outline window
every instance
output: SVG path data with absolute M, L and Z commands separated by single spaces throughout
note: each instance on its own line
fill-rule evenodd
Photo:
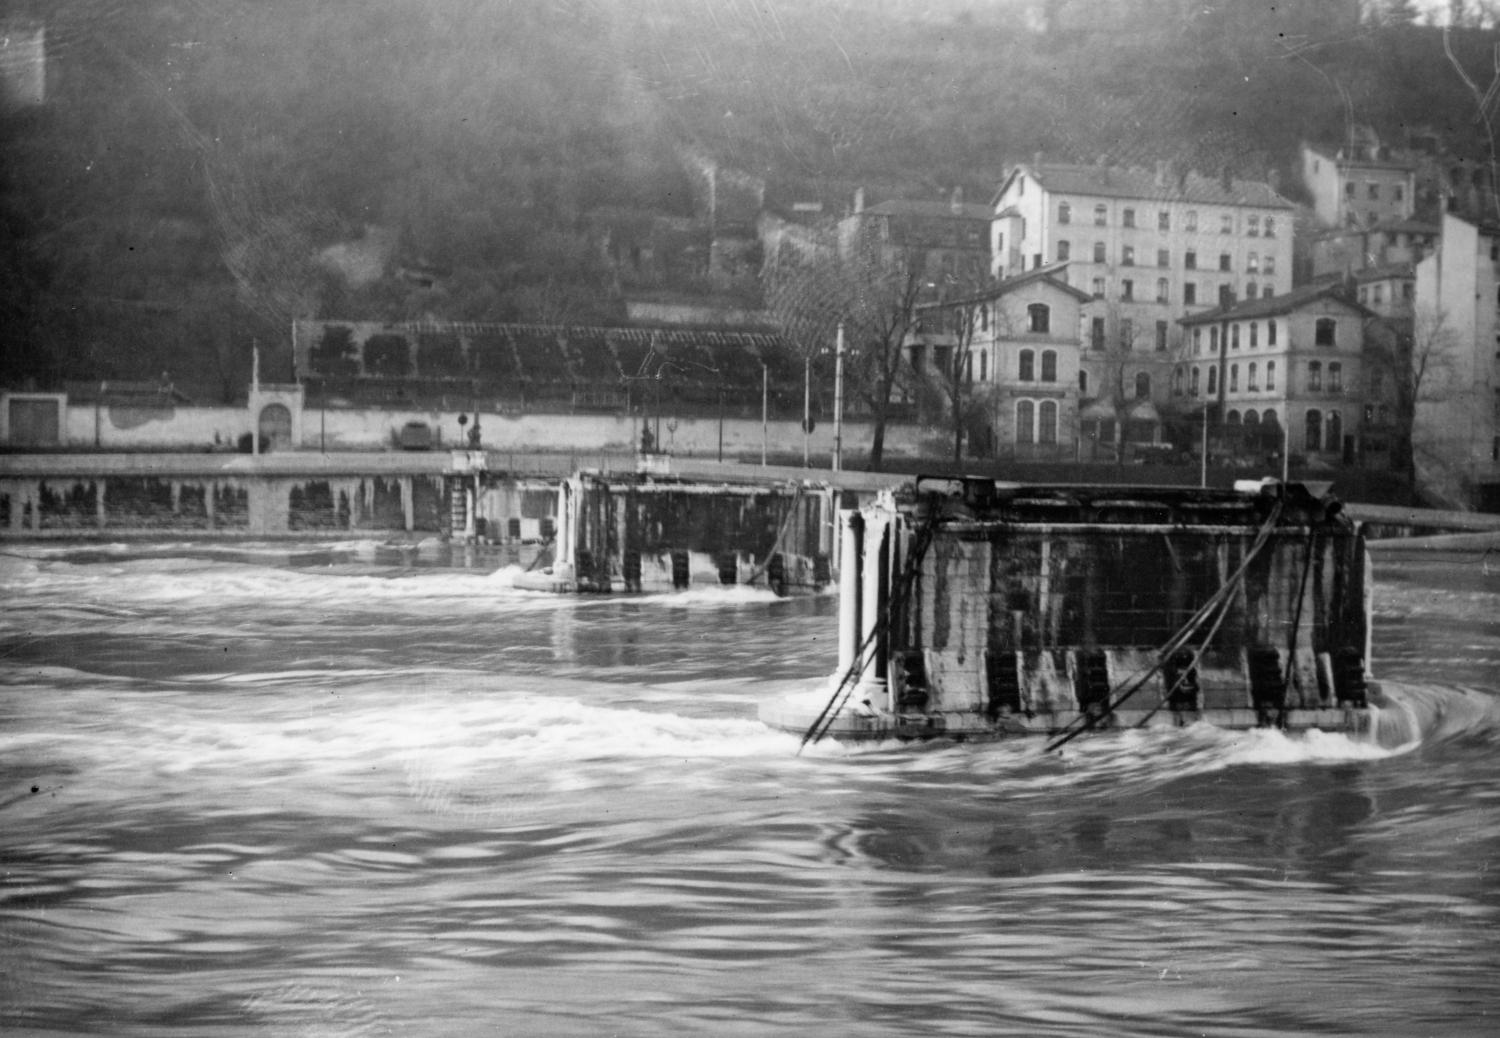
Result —
M 1170 267 L 1170 251 L 1167 249 L 1159 249 L 1157 252 L 1157 265 L 1160 267 Z
M 1251 321 L 1249 325 L 1249 339 L 1248 343 L 1249 347 L 1254 348 L 1258 345 L 1258 339 L 1259 323 Z
M 1133 281 L 1130 279 L 1122 279 L 1121 284 L 1121 299 L 1125 301 L 1132 301 L 1134 297 L 1133 294 Z
M 1248 273 L 1259 273 L 1259 258 L 1257 253 L 1252 251 L 1248 253 L 1246 263 L 1246 269 Z
M 1404 185 L 1396 184 L 1393 188 L 1393 194 L 1394 200 L 1399 202 L 1404 200 Z
M 1320 411 L 1316 409 L 1310 409 L 1306 414 L 1305 419 L 1304 442 L 1305 450 L 1309 452 L 1317 452 L 1322 450 L 1322 416 Z
M 1059 240 L 1057 243 L 1056 257 L 1058 262 L 1068 261 L 1070 258 L 1070 242 L 1066 240 Z
M 1328 365 L 1328 390 L 1335 393 L 1342 392 L 1342 372 L 1341 363 L 1337 362 L 1333 362 Z
M 1104 226 L 1107 222 L 1107 207 L 1103 204 L 1097 204 L 1094 209 L 1094 224 L 1097 226 Z
M 1127 350 L 1131 349 L 1134 339 L 1133 319 L 1129 318 L 1121 318 L 1119 325 L 1119 330 L 1120 344 L 1122 348 Z
M 1267 409 L 1262 412 L 1262 423 L 1271 428 L 1275 428 L 1279 425 L 1277 415 L 1274 409 Z
M 1058 223 L 1063 225 L 1071 223 L 1071 207 L 1068 202 L 1064 201 L 1059 203 L 1058 210 Z
M 1316 319 L 1315 330 L 1315 345 L 1331 347 L 1336 346 L 1336 322 L 1333 318 L 1325 318 Z
M 1219 257 L 1219 265 L 1218 270 L 1226 272 L 1232 270 L 1232 256 L 1228 253 L 1221 253 Z
M 1186 374 L 1185 369 L 1182 365 L 1178 365 L 1174 370 L 1172 389 L 1173 396 L 1179 396 L 1183 394 L 1185 385 Z
M 988 381 L 987 362 L 988 352 L 979 352 L 979 381 L 983 382 Z
M 1166 351 L 1168 344 L 1168 323 L 1164 320 L 1157 320 L 1155 328 L 1156 333 L 1155 338 L 1156 350 L 1161 351 Z
M 1016 406 L 1015 440 L 1017 444 L 1029 445 L 1034 442 L 1035 406 L 1031 400 L 1018 400 Z
M 1215 353 L 1218 351 L 1220 338 L 1219 329 L 1216 325 L 1210 328 L 1210 340 L 1209 344 L 1210 352 Z
M 1041 402 L 1038 412 L 1038 428 L 1037 443 L 1045 445 L 1056 444 L 1058 428 L 1058 406 L 1056 401 L 1049 400 Z
M 1347 198 L 1353 198 L 1356 196 L 1357 188 L 1356 184 L 1352 181 L 1345 184 L 1345 194 Z
M 1381 305 L 1384 301 L 1383 285 L 1378 283 L 1372 286 L 1372 300 L 1374 305 Z
M 1018 178 L 1017 195 L 1025 195 L 1026 179 L 1024 175 L 1023 175 Z
M 1134 266 L 1134 248 L 1130 245 L 1126 245 L 1122 247 L 1122 257 L 1121 261 L 1124 266 Z
M 1247 220 L 1246 235 L 1250 237 L 1255 237 L 1259 236 L 1259 216 L 1255 214 L 1247 215 Z
M 1160 303 L 1169 303 L 1169 281 L 1165 278 L 1158 278 L 1156 284 L 1156 301 Z
M 1232 213 L 1225 213 L 1221 215 L 1221 234 L 1229 235 L 1234 233 L 1234 218 Z
M 1245 298 L 1248 300 L 1254 300 L 1257 296 L 1258 288 L 1257 283 L 1253 281 L 1246 282 L 1246 293 Z
M 1258 374 L 1257 365 L 1254 361 L 1248 364 L 1246 386 L 1247 391 L 1258 391 Z
M 1093 261 L 1097 263 L 1102 263 L 1106 262 L 1106 244 L 1103 242 L 1095 242 L 1093 249 Z
M 1148 373 L 1144 372 L 1138 372 L 1135 377 L 1134 386 L 1136 399 L 1150 399 L 1150 377 Z
M 1044 334 L 1050 332 L 1050 309 L 1046 304 L 1034 303 L 1027 306 L 1028 324 L 1028 330 L 1033 333 Z
M 1210 366 L 1208 369 L 1206 393 L 1211 396 L 1217 393 L 1218 383 L 1217 375 L 1218 371 L 1216 366 Z
M 1183 299 L 1184 305 L 1196 305 L 1196 284 L 1191 282 L 1186 282 L 1183 288 Z
M 1078 378 L 1079 384 L 1079 391 L 1081 396 L 1086 396 L 1088 392 L 1088 374 L 1086 370 L 1080 369 Z
M 1200 385 L 1200 369 L 1196 366 L 1191 369 L 1190 384 L 1190 394 L 1196 397 L 1199 393 Z
M 1252 409 L 1247 409 L 1244 415 L 1243 421 L 1245 426 L 1250 427 L 1259 425 L 1260 421 L 1258 413 Z
M 1189 210 L 1185 215 L 1185 229 L 1189 231 L 1196 231 L 1198 226 L 1198 213 L 1194 210 Z
M 996 254 L 1003 256 L 1005 249 L 1005 237 L 1004 232 L 997 232 L 995 248 Z
M 1341 416 L 1340 411 L 1330 411 L 1327 416 L 1325 448 L 1330 451 L 1336 451 L 1340 449 L 1342 441 Z
M 1232 409 L 1227 412 L 1225 419 L 1226 424 L 1232 426 L 1237 426 L 1241 424 L 1241 417 L 1240 412 L 1236 409 Z
M 1276 366 L 1275 361 L 1266 361 L 1265 378 L 1265 389 L 1269 391 L 1275 389 L 1275 370 Z
M 1263 273 L 1268 276 L 1274 275 L 1275 271 L 1275 260 L 1274 255 L 1267 253 L 1263 259 Z
M 1232 364 L 1229 369 L 1229 379 L 1228 392 L 1237 392 L 1239 387 L 1239 364 Z
M 1196 269 L 1196 251 L 1192 249 L 1187 249 L 1184 255 L 1184 263 L 1185 269 L 1192 270 Z
M 1322 385 L 1322 367 L 1321 362 L 1313 361 L 1308 363 L 1307 378 L 1307 389 L 1310 391 L 1321 391 Z
M 1105 348 L 1106 331 L 1105 318 L 1097 316 L 1091 319 L 1090 344 L 1093 349 L 1101 350 Z
M 1367 185 L 1368 193 L 1368 198 L 1371 200 L 1378 200 L 1380 196 L 1379 187 L 1377 183 L 1372 182 Z
M 1230 326 L 1230 348 L 1235 350 L 1239 349 L 1241 345 L 1240 338 L 1240 330 L 1241 326 L 1238 322 Z
M 1270 216 L 1266 216 L 1264 223 L 1264 236 L 1269 238 L 1275 236 L 1274 223 L 1274 218 Z
M 1105 291 L 1105 279 L 1101 277 L 1097 277 L 1092 280 L 1092 295 L 1096 298 L 1103 298 Z
M 1135 210 L 1132 208 L 1124 208 L 1122 215 L 1122 222 L 1124 227 L 1133 229 L 1136 225 L 1135 218 Z
M 1041 382 L 1057 382 L 1057 353 L 1053 350 L 1044 350 L 1041 354 Z
M 1273 298 L 1274 294 L 1273 286 L 1269 285 L 1263 286 L 1261 293 L 1261 299 L 1269 299 Z
M 1192 346 L 1193 354 L 1197 355 L 1201 354 L 1202 342 L 1202 331 L 1201 327 L 1194 327 L 1192 334 Z
M 1018 380 L 1025 382 L 1035 381 L 1034 358 L 1034 350 L 1024 349 L 1019 352 L 1019 365 Z
M 1228 308 L 1234 305 L 1234 295 L 1232 286 L 1227 284 L 1219 285 L 1218 298 L 1218 303 L 1221 308 Z

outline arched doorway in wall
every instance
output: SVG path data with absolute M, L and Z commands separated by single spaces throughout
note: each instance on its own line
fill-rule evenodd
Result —
M 292 416 L 290 411 L 284 404 L 272 403 L 262 408 L 258 420 L 258 433 L 261 451 L 284 451 L 292 449 Z

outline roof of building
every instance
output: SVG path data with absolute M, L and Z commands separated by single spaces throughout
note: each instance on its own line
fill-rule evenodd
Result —
M 1208 324 L 1220 321 L 1250 319 L 1280 315 L 1294 311 L 1324 297 L 1331 298 L 1348 307 L 1370 316 L 1376 316 L 1373 311 L 1350 300 L 1344 293 L 1342 279 L 1331 279 L 1302 286 L 1272 297 L 1248 300 L 1229 306 L 1189 315 L 1179 319 L 1178 323 L 1184 325 Z
M 1383 158 L 1357 154 L 1347 154 L 1344 146 L 1305 143 L 1304 148 L 1334 163 L 1343 168 L 1380 169 L 1414 172 L 1417 164 L 1409 159 L 1394 157 Z
M 1091 301 L 1094 297 L 1055 276 L 1069 265 L 1068 260 L 1040 267 L 993 283 L 982 289 L 960 297 L 920 305 L 918 310 L 995 300 L 1031 283 L 1044 282 L 1076 298 L 1081 302 Z
M 867 207 L 854 215 L 887 215 L 928 218 L 978 220 L 989 222 L 993 215 L 992 206 L 968 203 L 955 204 L 941 200 L 924 200 L 892 199 Z
M 1354 271 L 1352 276 L 1357 283 L 1363 283 L 1400 278 L 1413 278 L 1416 274 L 1412 263 L 1395 263 L 1369 267 L 1360 270 Z
M 1183 202 L 1207 205 L 1243 206 L 1292 210 L 1295 206 L 1265 182 L 1204 176 L 1192 171 L 1169 171 L 1163 166 L 1155 170 L 1121 167 L 1051 163 L 1024 163 L 1009 170 L 996 195 L 996 202 L 1018 173 L 1027 172 L 1052 193 L 1143 200 L 1159 202 Z
M 1437 224 L 1412 218 L 1406 218 L 1379 222 L 1366 227 L 1349 226 L 1332 228 L 1317 232 L 1312 237 L 1317 240 L 1324 241 L 1345 237 L 1361 237 L 1369 234 L 1392 233 L 1402 233 L 1426 235 L 1436 237 L 1441 231 Z

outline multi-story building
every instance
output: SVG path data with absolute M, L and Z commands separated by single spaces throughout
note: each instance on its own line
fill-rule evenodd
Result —
M 1288 442 L 1291 455 L 1322 462 L 1353 462 L 1358 457 L 1364 410 L 1366 329 L 1375 314 L 1346 298 L 1343 284 L 1325 283 L 1182 318 L 1186 341 L 1172 373 L 1171 394 L 1184 411 L 1204 403 L 1218 406 L 1229 441 L 1238 439 L 1271 452 Z
M 1088 433 L 1103 444 L 1157 440 L 1156 406 L 1166 403 L 1166 386 L 1180 339 L 1178 318 L 1245 299 L 1269 297 L 1289 291 L 1292 283 L 1292 204 L 1265 183 L 1175 171 L 1163 162 L 1152 171 L 1103 166 L 1066 165 L 1036 161 L 1010 169 L 996 195 L 991 233 L 992 269 L 998 278 L 1052 263 L 1067 262 L 1066 282 L 1089 294 L 1081 366 Z
M 1443 216 L 1437 249 L 1417 265 L 1415 311 L 1411 341 L 1411 362 L 1417 378 L 1412 434 L 1417 477 L 1427 490 L 1451 501 L 1500 511 L 1500 226 L 1476 223 L 1448 212 Z
M 934 294 L 953 288 L 972 289 L 988 280 L 989 259 L 988 227 L 992 211 L 988 206 L 964 203 L 962 189 L 955 189 L 947 201 L 894 199 L 866 207 L 862 190 L 856 193 L 854 211 L 838 224 L 839 248 L 846 257 L 861 248 L 872 248 L 879 263 L 889 269 L 905 269 L 932 286 Z
M 1369 227 L 1346 227 L 1326 229 L 1309 236 L 1307 241 L 1312 277 L 1360 271 L 1368 267 L 1385 267 L 1397 264 L 1414 264 L 1434 248 L 1439 232 L 1438 224 L 1412 219 L 1379 223 Z
M 1352 276 L 1358 302 L 1389 321 L 1404 321 L 1409 323 L 1414 314 L 1415 290 L 1415 269 L 1412 263 L 1404 262 L 1378 266 L 1371 266 L 1354 272 Z
M 1397 156 L 1373 139 L 1339 148 L 1304 143 L 1301 148 L 1303 181 L 1313 200 L 1313 206 L 1318 224 L 1330 228 L 1351 226 L 1366 227 L 1409 220 L 1413 216 L 1416 196 L 1416 163 Z
M 1023 460 L 1078 457 L 1081 308 L 1091 300 L 1087 294 L 1061 280 L 1062 267 L 1050 265 L 990 285 L 977 293 L 920 307 L 918 324 L 906 341 L 908 360 L 932 392 L 928 410 L 952 413 L 952 391 L 963 393 L 973 418 L 968 436 L 972 454 Z

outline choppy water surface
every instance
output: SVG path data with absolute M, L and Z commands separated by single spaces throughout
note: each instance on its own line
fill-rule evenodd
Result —
M 1037 743 L 796 751 L 796 739 L 757 724 L 758 700 L 817 686 L 832 666 L 833 598 L 781 602 L 746 590 L 618 600 L 553 598 L 513 590 L 503 574 L 396 563 L 358 544 L 338 566 L 290 566 L 284 552 L 173 545 L 111 548 L 13 547 L 0 560 L 0 1029 L 10 1034 L 317 1035 L 1494 1035 L 1500 1020 L 1500 573 L 1473 556 L 1381 556 L 1377 650 L 1380 676 L 1444 686 L 1404 692 L 1381 743 L 1196 729 L 1100 735 L 1046 757 Z

